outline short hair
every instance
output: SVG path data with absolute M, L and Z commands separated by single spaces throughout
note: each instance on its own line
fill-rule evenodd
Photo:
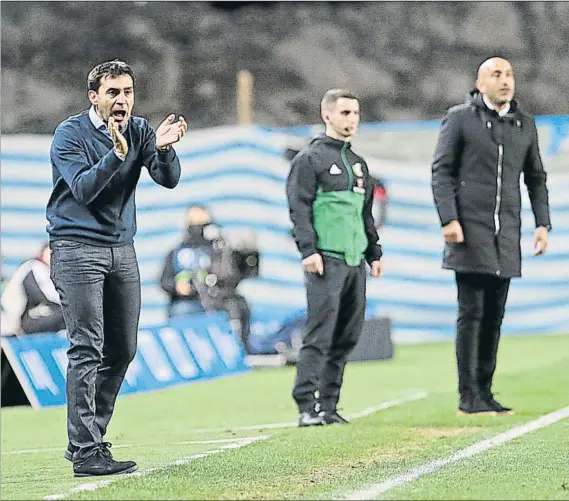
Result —
M 129 65 L 122 61 L 115 59 L 115 60 L 102 63 L 96 66 L 89 72 L 87 80 L 88 89 L 97 92 L 100 87 L 102 78 L 107 77 L 115 77 L 123 75 L 128 75 L 132 78 L 134 86 L 134 73 L 132 69 Z
M 349 90 L 345 89 L 329 89 L 324 95 L 321 102 L 321 108 L 327 105 L 335 104 L 340 98 L 343 98 L 359 100 L 357 95 L 353 92 Z

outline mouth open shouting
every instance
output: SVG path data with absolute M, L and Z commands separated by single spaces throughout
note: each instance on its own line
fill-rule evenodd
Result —
M 110 115 L 118 125 L 123 125 L 128 120 L 129 116 L 128 112 L 126 110 L 122 109 L 116 109 L 112 111 L 111 111 Z

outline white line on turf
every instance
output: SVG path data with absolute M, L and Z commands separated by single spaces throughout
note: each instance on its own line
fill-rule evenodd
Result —
M 168 445 L 182 445 L 205 444 L 232 443 L 254 437 L 240 437 L 238 438 L 215 439 L 207 440 L 197 440 L 187 441 L 171 442 L 148 444 L 121 444 L 113 446 L 113 449 L 135 447 L 152 447 Z M 60 447 L 58 448 L 50 448 L 28 449 L 3 452 L 0 455 L 13 455 L 52 452 L 63 452 L 65 448 Z
M 371 500 L 376 498 L 380 495 L 395 488 L 403 486 L 425 475 L 433 472 L 447 465 L 464 460 L 510 441 L 523 435 L 551 425 L 561 420 L 569 418 L 569 406 L 529 422 L 515 427 L 505 432 L 488 439 L 483 440 L 443 458 L 412 468 L 405 473 L 391 477 L 380 483 L 374 484 L 349 494 L 339 499 L 356 500 Z
M 346 419 L 356 419 L 367 416 L 379 411 L 404 404 L 405 403 L 426 398 L 429 394 L 425 391 L 421 390 L 404 397 L 384 402 L 378 405 L 370 407 L 358 412 L 346 415 Z M 299 424 L 296 422 L 288 422 L 274 423 L 228 427 L 191 429 L 187 432 L 200 433 L 209 433 L 235 431 L 246 431 L 264 429 L 275 429 L 282 428 L 295 427 Z
M 92 482 L 78 485 L 65 494 L 56 494 L 45 496 L 43 500 L 53 500 L 64 499 L 77 492 L 90 491 L 103 487 L 118 480 L 130 477 L 139 476 L 145 476 L 151 473 L 173 466 L 185 464 L 193 460 L 224 452 L 228 450 L 243 447 L 252 443 L 258 440 L 269 438 L 269 435 L 263 435 L 256 437 L 246 437 L 235 439 L 226 439 L 183 442 L 188 444 L 197 443 L 216 443 L 225 440 L 233 442 L 214 450 L 194 455 L 173 462 L 159 468 L 153 468 L 125 475 L 121 475 L 96 482 Z M 407 396 L 400 398 L 384 402 L 378 405 L 367 408 L 359 412 L 354 413 L 347 416 L 350 419 L 357 419 L 374 413 L 383 410 L 409 402 L 426 398 L 429 394 L 424 391 L 418 391 Z M 275 423 L 263 425 L 257 425 L 228 428 L 217 428 L 194 430 L 191 431 L 200 433 L 226 431 L 252 430 L 272 428 L 297 427 L 297 422 L 291 423 Z
M 161 467 L 147 469 L 129 474 L 114 476 L 110 478 L 108 477 L 104 480 L 80 484 L 70 490 L 69 492 L 45 496 L 43 500 L 55 500 L 64 499 L 76 493 L 88 491 L 93 491 L 99 488 L 104 487 L 116 481 L 128 478 L 145 476 L 150 474 L 170 468 L 170 467 L 183 465 L 195 460 L 225 452 L 228 450 L 244 447 L 257 441 L 269 438 L 268 435 L 254 437 L 247 437 L 240 439 L 236 442 L 225 445 L 217 449 L 189 456 L 167 464 Z

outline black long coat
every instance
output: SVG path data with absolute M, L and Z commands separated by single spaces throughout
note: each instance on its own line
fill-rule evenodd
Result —
M 453 220 L 458 220 L 463 228 L 465 242 L 458 244 L 445 244 L 443 267 L 461 272 L 487 273 L 505 278 L 521 276 L 521 200 L 520 177 L 523 172 L 537 226 L 551 227 L 546 176 L 540 156 L 535 120 L 512 101 L 509 111 L 503 118 L 485 105 L 481 95 L 474 90 L 468 97 L 465 103 L 451 108 L 443 119 L 432 166 L 432 191 L 442 226 Z

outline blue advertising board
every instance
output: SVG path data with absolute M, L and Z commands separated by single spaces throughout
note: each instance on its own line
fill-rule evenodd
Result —
M 128 394 L 156 390 L 179 384 L 244 372 L 250 369 L 242 342 L 233 334 L 226 313 L 203 313 L 182 318 L 166 325 L 139 329 L 137 353 L 127 372 L 120 394 Z M 36 408 L 64 405 L 66 401 L 65 378 L 66 374 L 68 342 L 64 331 L 60 333 L 35 334 L 23 337 L 5 337 L 1 339 L 1 345 L 31 405 Z

